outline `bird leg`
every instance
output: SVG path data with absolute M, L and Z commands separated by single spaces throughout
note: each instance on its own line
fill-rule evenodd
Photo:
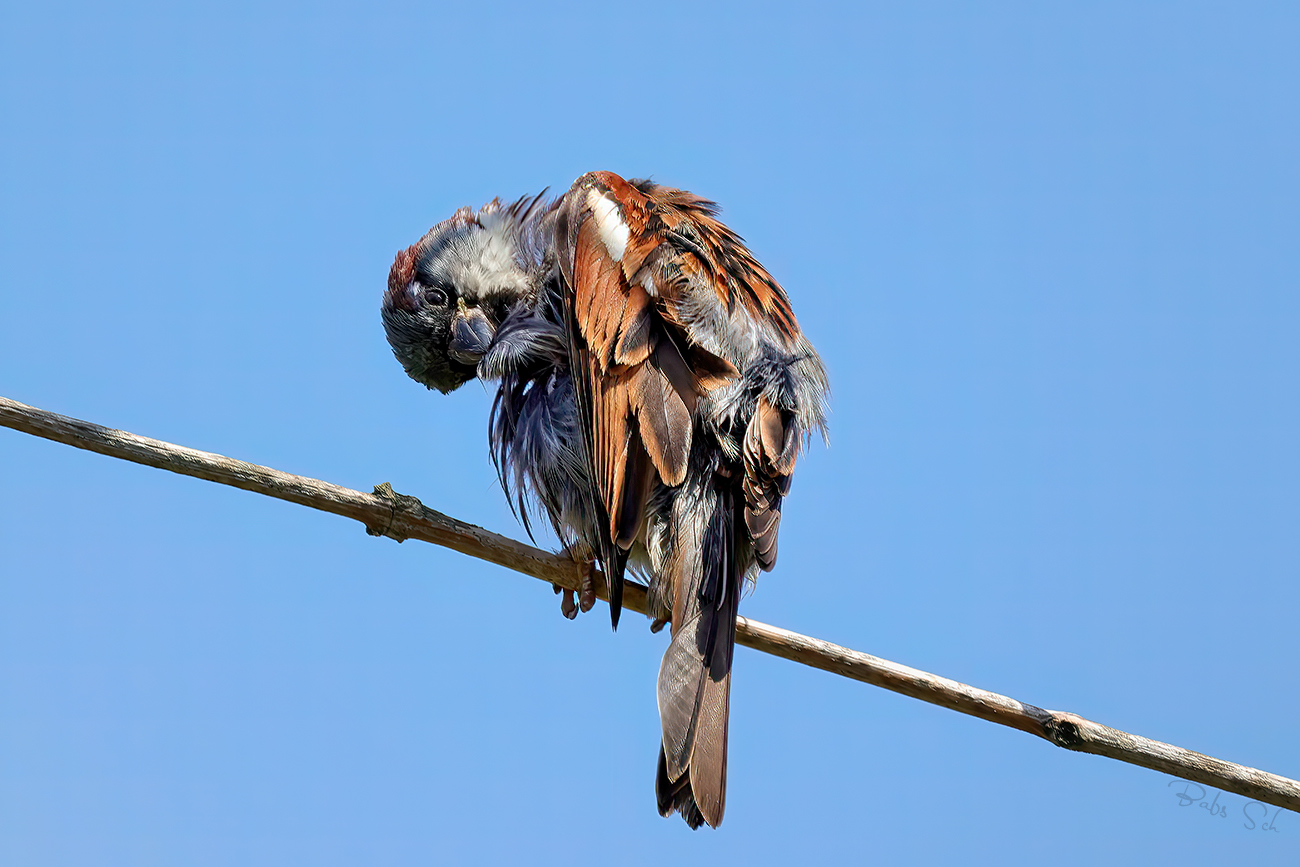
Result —
M 568 619 L 575 619 L 579 611 L 585 613 L 593 607 L 597 598 L 594 577 L 594 553 L 590 547 L 580 542 L 576 542 L 564 547 L 560 553 L 574 561 L 580 568 L 582 576 L 580 590 L 576 592 L 572 589 L 564 588 L 557 584 L 552 584 L 555 594 L 562 594 L 561 607 L 562 614 Z

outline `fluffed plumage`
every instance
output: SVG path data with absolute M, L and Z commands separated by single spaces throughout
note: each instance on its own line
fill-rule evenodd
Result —
M 687 192 L 598 171 L 581 177 L 566 194 L 548 205 L 539 196 L 504 206 L 494 201 L 475 214 L 464 208 L 396 257 L 382 308 L 390 344 L 410 376 L 432 388 L 449 391 L 475 375 L 500 382 L 490 422 L 490 444 L 503 486 L 527 526 L 529 497 L 536 499 L 564 544 L 595 553 L 608 582 L 612 622 L 617 627 L 627 568 L 647 575 L 653 611 L 672 622 L 671 640 L 660 670 L 658 693 L 663 733 L 655 790 L 661 815 L 679 811 L 691 826 L 720 824 L 725 806 L 730 677 L 737 606 L 745 581 L 775 565 L 782 505 L 800 449 L 814 431 L 824 433 L 828 382 L 821 361 L 798 327 L 785 292 L 716 215 L 716 206 Z

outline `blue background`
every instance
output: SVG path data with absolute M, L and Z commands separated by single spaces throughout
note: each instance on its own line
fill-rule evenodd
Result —
M 0 17 L 0 395 L 103 424 L 367 490 L 382 480 L 462 519 L 521 537 L 497 487 L 484 444 L 490 393 L 474 384 L 445 399 L 406 380 L 384 342 L 377 306 L 392 255 L 458 206 L 534 192 L 599 167 L 682 186 L 712 198 L 788 290 L 833 376 L 832 444 L 802 461 L 782 528 L 781 563 L 741 608 L 748 615 L 1038 704 L 1291 777 L 1300 777 L 1297 623 L 1300 612 L 1300 255 L 1300 18 L 1293 4 L 754 4 L 289 6 L 226 4 L 210 9 L 7 3 Z M 1275 833 L 1246 829 L 1241 796 L 1219 795 L 1228 817 L 1179 803 L 1166 775 L 1060 749 L 1020 733 L 743 649 L 736 658 L 728 815 L 721 831 L 694 833 L 654 812 L 655 678 L 665 640 L 634 615 L 615 636 L 603 611 L 569 624 L 546 585 L 429 545 L 375 540 L 345 519 L 0 430 L 0 863 L 20 865 L 93 864 L 758 863 L 797 859 L 927 863 L 1052 857 L 1053 863 L 1297 863 L 1300 815 L 1282 813 Z

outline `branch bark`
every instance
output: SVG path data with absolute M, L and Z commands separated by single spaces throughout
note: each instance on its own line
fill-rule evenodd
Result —
M 580 590 L 581 574 L 575 562 L 458 520 L 423 505 L 418 499 L 397 493 L 385 482 L 368 494 L 334 484 L 148 438 L 48 412 L 0 396 L 0 425 L 86 450 L 251 491 L 357 520 L 372 535 L 431 542 L 574 591 Z M 811 637 L 741 617 L 736 625 L 738 644 L 1035 735 L 1065 749 L 1099 755 L 1162 772 L 1300 813 L 1300 782 L 1101 725 L 1071 713 L 1045 709 Z M 630 580 L 625 588 L 624 607 L 647 614 L 646 587 Z

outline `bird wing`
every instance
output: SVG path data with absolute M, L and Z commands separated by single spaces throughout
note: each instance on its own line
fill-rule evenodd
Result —
M 560 203 L 556 226 L 558 260 L 568 289 L 564 294 L 570 333 L 570 362 L 596 490 L 593 513 L 608 526 L 599 553 L 608 578 L 613 621 L 617 624 L 626 556 L 640 533 L 647 498 L 657 480 L 674 487 L 685 479 L 696 429 L 698 397 L 740 376 L 734 364 L 690 339 L 689 324 L 701 315 L 699 286 L 713 288 L 703 296 L 724 315 L 766 323 L 766 332 L 791 346 L 800 334 L 786 294 L 732 231 L 715 218 L 715 205 L 690 193 L 641 181 L 627 181 L 611 172 L 594 172 L 579 178 Z M 797 445 L 789 434 L 789 414 L 760 398 L 755 433 L 744 436 L 746 524 L 755 534 L 761 564 L 768 569 L 775 557 L 775 528 Z

